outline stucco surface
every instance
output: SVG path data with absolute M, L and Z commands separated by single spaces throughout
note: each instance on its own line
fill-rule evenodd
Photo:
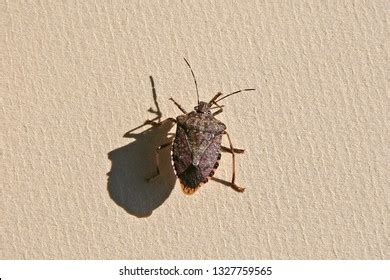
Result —
M 278 259 L 384 259 L 390 257 L 389 202 L 390 163 L 389 132 L 389 1 L 48 1 L 1 1 L 1 135 L 0 258 L 33 259 L 157 259 L 161 258 L 178 259 L 244 259 L 255 258 Z M 213 180 L 191 196 L 184 195 L 170 165 L 169 148 L 161 153 L 161 176 L 147 184 L 144 179 L 155 171 L 154 148 L 167 141 L 169 124 L 146 131 L 146 127 L 122 137 L 127 132 L 155 116 L 148 108 L 156 109 L 150 77 L 154 79 L 156 100 L 164 118 L 181 113 L 167 98 L 173 97 L 189 111 L 196 103 L 195 87 L 183 57 L 188 58 L 197 77 L 202 100 L 208 100 L 219 91 L 227 93 L 243 88 L 255 87 L 256 91 L 239 94 L 223 101 L 225 111 L 218 118 L 226 124 L 235 146 L 246 149 L 246 153 L 237 156 L 237 183 L 247 188 L 242 195 Z M 229 180 L 231 173 L 231 157 L 224 153 L 216 177 Z

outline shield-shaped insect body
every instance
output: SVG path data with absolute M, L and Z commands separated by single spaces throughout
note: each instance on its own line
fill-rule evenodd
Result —
M 218 102 L 234 94 L 244 91 L 250 91 L 255 89 L 247 89 L 239 90 L 222 97 L 223 93 L 218 93 L 208 102 L 199 101 L 199 96 L 197 84 L 195 76 L 188 61 L 184 59 L 191 71 L 195 83 L 198 100 L 198 103 L 193 112 L 187 113 L 175 100 L 171 99 L 175 104 L 183 113 L 175 119 L 171 118 L 169 120 L 176 122 L 177 127 L 172 150 L 172 158 L 177 177 L 179 178 L 184 193 L 188 194 L 192 194 L 203 184 L 208 182 L 209 178 L 213 177 L 215 171 L 218 167 L 221 156 L 221 152 L 227 152 L 232 154 L 233 164 L 232 180 L 230 186 L 235 190 L 241 192 L 245 189 L 235 184 L 235 154 L 245 152 L 241 149 L 234 149 L 229 134 L 227 133 L 225 124 L 215 118 L 215 116 L 223 111 L 223 106 L 219 105 Z M 230 147 L 225 147 L 221 145 L 223 135 L 226 135 L 229 141 Z M 213 114 L 212 110 L 217 110 Z
M 190 194 L 194 192 L 200 185 L 206 183 L 210 177 L 212 177 L 219 164 L 218 162 L 221 157 L 221 148 L 222 136 L 225 132 L 226 126 L 212 115 L 210 110 L 208 104 L 204 102 L 200 102 L 195 111 L 188 114 L 177 117 L 177 127 L 175 139 L 173 145 L 172 156 L 175 170 L 185 193 Z

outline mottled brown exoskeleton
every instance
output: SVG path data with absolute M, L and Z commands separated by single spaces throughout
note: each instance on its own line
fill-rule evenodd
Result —
M 171 97 L 170 100 L 184 113 L 175 119 L 169 118 L 165 121 L 171 121 L 177 123 L 177 130 L 173 141 L 172 156 L 173 163 L 176 174 L 180 181 L 184 193 L 188 194 L 192 194 L 203 184 L 207 182 L 214 174 L 219 165 L 219 161 L 221 157 L 221 152 L 227 152 L 232 154 L 233 165 L 232 178 L 230 186 L 235 190 L 242 193 L 245 189 L 235 184 L 235 154 L 245 152 L 241 149 L 234 149 L 229 134 L 227 133 L 225 124 L 215 118 L 215 116 L 223 111 L 222 106 L 218 102 L 234 94 L 245 91 L 250 91 L 255 89 L 247 89 L 239 90 L 222 97 L 223 93 L 218 93 L 208 102 L 199 101 L 199 94 L 196 79 L 188 60 L 184 59 L 191 71 L 196 87 L 198 102 L 193 111 L 189 113 Z M 156 152 L 157 160 L 157 175 L 159 175 L 158 160 L 158 151 L 171 145 L 172 141 L 159 147 Z M 230 147 L 221 146 L 223 134 L 227 136 Z M 156 125 L 157 123 L 149 121 L 148 124 Z M 219 109 L 213 113 L 213 109 Z

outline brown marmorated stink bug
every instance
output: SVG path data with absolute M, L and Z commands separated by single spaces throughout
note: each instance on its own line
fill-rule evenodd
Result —
M 243 192 L 244 188 L 240 187 L 235 184 L 235 153 L 244 153 L 244 150 L 233 148 L 232 142 L 228 133 L 227 134 L 225 124 L 215 118 L 215 116 L 223 111 L 222 106 L 218 102 L 232 95 L 245 91 L 251 91 L 256 89 L 242 89 L 221 97 L 223 94 L 219 92 L 208 102 L 199 101 L 199 95 L 197 83 L 194 73 L 188 61 L 184 58 L 192 74 L 196 89 L 198 105 L 194 107 L 194 111 L 187 113 L 187 111 L 172 98 L 169 99 L 184 113 L 175 119 L 173 118 L 168 118 L 164 121 L 169 121 L 177 124 L 175 137 L 169 142 L 157 148 L 156 153 L 157 174 L 148 180 L 160 175 L 159 169 L 158 154 L 160 150 L 173 144 L 172 153 L 172 159 L 177 178 L 179 178 L 184 194 L 193 194 L 202 184 L 206 183 L 214 174 L 219 165 L 219 161 L 221 157 L 221 152 L 227 152 L 232 154 L 232 178 L 230 187 L 236 191 Z M 222 146 L 222 135 L 226 135 L 229 142 L 230 147 Z M 148 120 L 144 124 L 157 125 L 162 124 L 157 122 Z M 219 110 L 212 112 L 215 109 Z

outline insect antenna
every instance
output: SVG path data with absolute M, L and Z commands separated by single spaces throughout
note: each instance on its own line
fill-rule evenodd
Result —
M 211 107 L 210 110 L 218 109 L 220 109 L 226 106 L 222 105 L 217 105 L 219 106 Z
M 193 77 L 195 84 L 197 95 L 197 102 L 199 106 L 199 95 L 197 83 L 194 73 L 189 63 L 186 59 L 185 57 L 184 59 L 185 61 L 188 66 L 189 67 Z
M 232 95 L 242 92 L 247 91 L 252 91 L 256 89 L 241 89 L 243 90 L 239 90 L 229 94 L 218 99 L 213 102 L 218 102 Z

